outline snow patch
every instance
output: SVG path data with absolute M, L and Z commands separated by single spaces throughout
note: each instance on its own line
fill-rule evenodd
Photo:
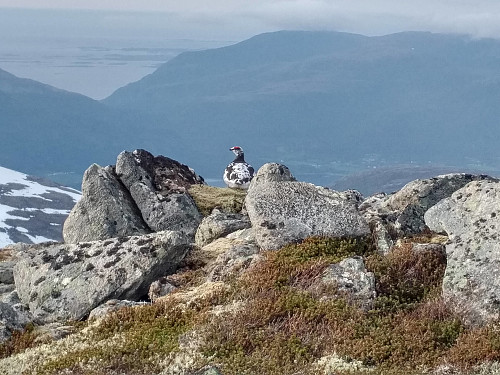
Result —
M 2 167 L 0 167 L 0 184 L 6 184 L 13 183 L 26 186 L 23 189 L 15 190 L 5 194 L 10 196 L 31 197 L 35 197 L 43 199 L 47 201 L 53 201 L 50 199 L 45 198 L 40 195 L 53 192 L 69 195 L 76 203 L 80 198 L 81 196 L 75 189 L 62 189 L 55 187 L 48 187 L 34 181 L 28 180 L 28 175 Z
M 29 176 L 23 173 L 6 168 L 0 166 L 0 185 L 6 185 L 6 191 L 2 192 L 3 196 L 13 197 L 34 198 L 39 201 L 41 199 L 48 203 L 44 205 L 51 206 L 58 202 L 54 193 L 62 194 L 70 198 L 74 205 L 81 197 L 81 193 L 74 189 L 64 187 L 50 186 L 46 186 L 41 183 L 31 180 Z M 30 234 L 30 224 L 36 225 L 37 215 L 19 216 L 20 212 L 31 213 L 39 212 L 48 215 L 63 215 L 67 216 L 70 212 L 71 206 L 67 209 L 45 208 L 21 207 L 23 208 L 12 207 L 5 204 L 0 204 L 0 248 L 13 243 L 14 241 L 10 239 L 8 232 L 14 229 L 28 237 L 34 243 L 54 241 L 54 239 Z M 11 220 L 28 222 L 23 226 L 13 226 L 6 223 Z M 61 226 L 61 224 L 49 223 L 44 225 L 57 226 Z M 61 220 L 59 216 L 55 221 Z

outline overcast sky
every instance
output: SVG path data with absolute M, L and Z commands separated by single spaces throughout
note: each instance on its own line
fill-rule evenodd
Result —
M 83 0 L 0 0 L 0 7 L 58 8 L 136 11 L 151 11 L 168 13 L 168 19 L 181 33 L 184 29 L 188 38 L 201 37 L 234 40 L 240 39 L 262 32 L 283 29 L 322 29 L 347 31 L 371 35 L 378 35 L 407 30 L 427 30 L 437 32 L 465 33 L 481 37 L 493 37 L 500 38 L 500 0 L 494 0 L 210 0 Z

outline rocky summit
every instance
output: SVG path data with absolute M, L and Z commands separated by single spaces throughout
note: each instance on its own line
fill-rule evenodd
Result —
M 218 375 L 247 374 L 422 374 L 445 375 L 496 374 L 500 368 L 500 303 L 499 250 L 500 181 L 488 176 L 456 173 L 413 181 L 393 194 L 380 193 L 366 198 L 355 190 L 337 191 L 296 180 L 285 164 L 267 163 L 258 170 L 247 191 L 208 186 L 190 167 L 164 156 L 155 156 L 144 150 L 120 152 L 115 166 L 90 165 L 82 180 L 82 196 L 64 223 L 64 242 L 8 245 L 0 254 L 0 374 L 155 374 Z

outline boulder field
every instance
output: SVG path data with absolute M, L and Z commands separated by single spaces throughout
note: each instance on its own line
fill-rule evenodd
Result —
M 0 341 L 7 341 L 12 334 L 30 324 L 41 327 L 88 319 L 100 319 L 119 309 L 158 303 L 170 295 L 189 306 L 207 293 L 224 294 L 226 282 L 259 265 L 268 254 L 288 246 L 301 243 L 309 238 L 335 238 L 370 243 L 370 251 L 383 258 L 391 255 L 395 248 L 411 238 L 426 237 L 429 243 L 413 244 L 410 251 L 439 254 L 446 259 L 441 295 L 471 326 L 483 326 L 500 318 L 500 182 L 488 175 L 450 174 L 429 179 L 412 181 L 399 191 L 390 194 L 380 193 L 366 198 L 354 190 L 341 192 L 295 180 L 287 166 L 269 162 L 260 168 L 245 195 L 243 205 L 229 207 L 215 200 L 208 202 L 200 190 L 214 191 L 192 169 L 174 160 L 142 150 L 118 154 L 116 165 L 104 167 L 93 164 L 85 173 L 82 183 L 82 197 L 70 213 L 63 230 L 64 243 L 16 244 L 5 248 L 0 266 Z M 361 254 L 353 254 L 333 262 L 306 287 L 326 300 L 341 296 L 366 312 L 372 309 L 377 295 L 377 274 L 368 270 Z M 191 270 L 198 289 L 184 290 L 186 270 Z M 220 188 L 226 197 L 235 194 L 235 202 L 243 193 Z

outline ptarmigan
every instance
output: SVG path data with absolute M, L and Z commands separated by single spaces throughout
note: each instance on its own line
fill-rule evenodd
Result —
M 236 146 L 229 149 L 237 156 L 226 168 L 223 176 L 223 180 L 229 188 L 248 189 L 251 181 L 254 175 L 254 168 L 244 161 L 244 152 L 242 148 L 238 146 Z

